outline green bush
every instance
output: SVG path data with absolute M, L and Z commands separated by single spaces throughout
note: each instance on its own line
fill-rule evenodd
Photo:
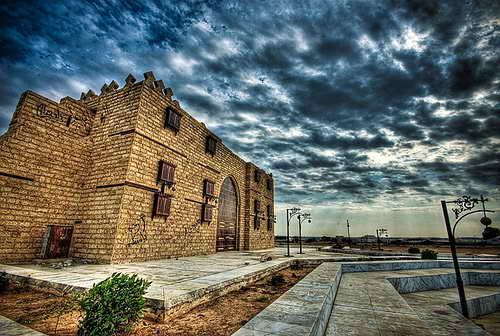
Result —
M 500 236 L 500 229 L 488 226 L 488 227 L 485 228 L 482 234 L 484 240 L 495 238 L 499 236 Z
M 421 252 L 421 259 L 432 259 L 436 260 L 437 258 L 438 253 L 435 251 L 428 249 L 426 249 Z
M 269 296 L 265 295 L 260 295 L 254 299 L 258 302 L 268 302 L 270 300 Z
M 283 276 L 279 274 L 272 276 L 272 278 L 270 280 L 270 284 L 273 286 L 277 286 L 281 285 L 285 283 L 285 280 Z
M 290 269 L 293 270 L 300 270 L 302 267 L 300 263 L 296 261 L 294 262 L 290 265 Z
M 420 249 L 417 247 L 409 247 L 408 249 L 408 253 L 416 254 L 420 253 Z
M 7 277 L 6 272 L 1 272 L 0 275 L 0 293 L 4 292 L 7 288 L 9 283 L 9 279 Z
M 133 325 L 142 317 L 144 309 L 145 303 L 144 295 L 151 282 L 138 278 L 136 274 L 130 275 L 118 273 L 114 273 L 112 276 L 95 285 L 79 300 L 79 304 L 84 314 L 84 318 L 80 323 L 78 334 L 80 336 L 107 336 L 122 332 L 130 331 Z

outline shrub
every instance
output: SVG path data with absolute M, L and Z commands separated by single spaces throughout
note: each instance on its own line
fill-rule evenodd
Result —
M 0 293 L 4 292 L 7 288 L 9 283 L 9 279 L 7 277 L 6 272 L 1 272 L 0 275 Z
M 273 286 L 277 286 L 281 285 L 285 283 L 284 277 L 280 274 L 278 274 L 271 277 L 270 284 Z
M 424 259 L 437 259 L 438 252 L 428 249 L 426 249 L 421 252 L 421 258 Z
M 290 265 L 290 269 L 293 270 L 300 270 L 302 267 L 299 262 L 296 261 L 294 262 Z
M 420 253 L 420 249 L 417 247 L 409 247 L 408 249 L 408 253 L 416 254 Z
M 84 318 L 80 323 L 78 334 L 80 336 L 106 336 L 121 332 L 125 332 L 130 331 L 133 325 L 142 317 L 145 304 L 144 295 L 151 282 L 138 278 L 136 274 L 130 275 L 118 273 L 114 273 L 112 276 L 95 285 L 80 299 L 79 304 L 84 314 Z
M 20 293 L 25 291 L 28 290 L 29 284 L 29 278 L 27 277 L 22 277 L 13 281 L 14 285 L 14 290 L 16 293 Z
M 488 227 L 485 228 L 482 234 L 484 240 L 495 238 L 499 236 L 500 236 L 500 229 L 488 226 Z
M 258 302 L 268 302 L 270 300 L 269 296 L 265 295 L 260 295 L 254 299 Z

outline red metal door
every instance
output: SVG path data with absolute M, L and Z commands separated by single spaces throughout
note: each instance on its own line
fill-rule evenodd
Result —
M 237 227 L 238 209 L 238 196 L 235 185 L 231 179 L 228 176 L 223 182 L 220 195 L 219 194 L 218 211 L 217 240 L 216 247 L 218 251 L 236 250 Z
M 73 230 L 73 226 L 63 226 L 49 225 L 49 237 L 47 245 L 45 257 L 48 258 L 63 258 L 68 256 L 71 240 Z

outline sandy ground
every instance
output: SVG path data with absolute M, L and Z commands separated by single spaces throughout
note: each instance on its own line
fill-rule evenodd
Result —
M 286 269 L 274 274 L 281 274 L 285 281 L 282 285 L 274 286 L 270 283 L 272 275 L 238 291 L 232 292 L 213 301 L 197 307 L 186 314 L 171 320 L 161 323 L 150 320 L 144 319 L 139 322 L 131 334 L 144 336 L 149 335 L 187 335 L 207 335 L 214 336 L 231 335 L 255 315 L 266 307 L 285 292 L 306 275 L 315 268 L 304 268 L 297 270 Z M 53 292 L 48 292 L 32 289 L 10 287 L 8 291 L 0 295 L 0 314 L 48 335 L 71 336 L 76 335 L 78 322 L 81 317 L 80 311 L 72 306 L 69 298 Z

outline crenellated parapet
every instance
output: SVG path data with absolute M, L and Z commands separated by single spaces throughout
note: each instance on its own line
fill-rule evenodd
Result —
M 175 106 L 180 107 L 180 103 L 176 100 L 173 100 L 172 98 L 174 94 L 172 88 L 165 86 L 164 80 L 157 80 L 153 72 L 149 71 L 143 74 L 144 80 L 138 84 L 142 83 L 155 90 L 159 92 L 172 102 Z M 93 90 L 89 90 L 86 92 L 82 92 L 80 97 L 80 101 L 85 102 L 89 101 L 107 94 L 116 91 L 120 88 L 119 84 L 114 79 L 108 84 L 104 83 L 100 90 L 100 94 L 98 96 Z M 136 82 L 136 78 L 132 74 L 128 74 L 125 80 L 125 84 L 122 89 L 126 89 L 132 87 Z

